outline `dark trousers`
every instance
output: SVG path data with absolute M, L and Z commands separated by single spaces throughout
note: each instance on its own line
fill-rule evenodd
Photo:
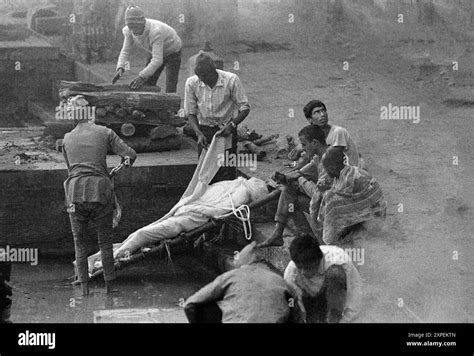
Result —
M 342 266 L 338 265 L 333 265 L 327 269 L 322 287 L 319 293 L 315 297 L 303 296 L 303 303 L 305 307 L 307 316 L 306 317 L 308 323 L 316 323 L 339 322 L 343 312 L 346 298 L 347 281 L 345 272 Z
M 209 324 L 218 323 L 222 323 L 222 312 L 216 302 L 208 302 L 210 303 L 200 305 L 196 307 L 195 314 L 190 320 L 187 314 L 188 320 L 190 323 Z M 185 312 L 186 313 L 186 309 Z
M 212 184 L 221 181 L 228 180 L 232 180 L 236 179 L 236 167 L 222 166 L 224 167 L 220 167 L 210 184 Z M 199 128 L 206 138 L 209 145 L 212 141 L 213 137 L 220 129 L 218 126 L 214 127 L 199 125 Z M 232 133 L 232 147 L 226 151 L 229 155 L 233 154 L 237 154 L 237 131 L 235 128 Z M 198 147 L 198 157 L 200 156 L 202 149 L 201 147 Z
M 163 63 L 155 72 L 152 76 L 145 81 L 145 85 L 155 86 L 164 68 L 166 67 L 166 93 L 176 93 L 179 73 L 181 62 L 181 51 L 178 52 L 163 58 Z M 151 56 L 148 56 L 146 64 L 147 65 L 149 64 L 152 58 Z
M 113 230 L 112 226 L 113 204 L 105 205 L 94 202 L 85 202 L 83 203 L 74 203 L 74 211 L 69 214 L 75 247 L 77 273 L 79 282 L 83 283 L 89 280 L 88 264 L 87 237 L 87 228 L 89 221 L 95 222 L 104 274 L 104 281 L 111 281 L 115 279 L 115 272 L 113 254 Z

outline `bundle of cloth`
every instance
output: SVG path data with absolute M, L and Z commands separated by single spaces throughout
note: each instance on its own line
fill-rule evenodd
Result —
M 219 137 L 214 137 L 207 151 L 203 150 L 193 177 L 185 192 L 178 203 L 164 216 L 158 220 L 130 234 L 126 240 L 118 244 L 114 244 L 114 260 L 134 253 L 144 247 L 155 245 L 164 240 L 174 238 L 181 233 L 190 231 L 206 223 L 212 218 L 220 218 L 233 213 L 234 209 L 262 198 L 268 194 L 268 190 L 264 181 L 256 178 L 247 179 L 240 177 L 234 180 L 225 181 L 209 184 L 219 169 L 218 160 L 220 154 L 223 154 L 230 143 L 229 138 Z M 88 258 L 89 274 L 102 267 L 99 252 Z
M 326 191 L 323 197 L 317 220 L 323 224 L 323 240 L 327 245 L 335 244 L 347 228 L 366 221 L 374 219 L 384 219 L 386 215 L 386 210 L 387 204 L 380 186 L 376 180 L 366 171 L 357 167 L 347 165 L 341 172 L 339 178 L 335 179 L 330 190 Z

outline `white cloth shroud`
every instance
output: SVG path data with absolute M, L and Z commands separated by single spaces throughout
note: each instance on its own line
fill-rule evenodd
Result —
M 249 203 L 265 196 L 268 192 L 265 181 L 255 178 L 246 179 L 241 177 L 234 180 L 217 182 L 209 186 L 209 184 L 219 169 L 218 160 L 220 154 L 224 154 L 225 150 L 231 143 L 231 137 L 219 137 L 215 136 L 208 149 L 202 152 L 193 176 L 185 192 L 178 203 L 164 216 L 158 220 L 130 234 L 126 240 L 119 244 L 114 244 L 114 259 L 119 255 L 123 255 L 126 251 L 130 254 L 145 246 L 153 245 L 162 240 L 175 237 L 181 233 L 190 231 L 208 222 L 210 218 L 225 215 L 232 211 L 232 203 L 236 207 Z M 89 257 L 89 268 L 99 267 L 95 264 L 100 257 L 100 252 Z

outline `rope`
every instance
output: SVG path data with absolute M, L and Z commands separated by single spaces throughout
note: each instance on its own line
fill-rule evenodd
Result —
M 244 204 L 240 206 L 240 207 L 236 209 L 235 207 L 230 193 L 228 193 L 232 208 L 232 212 L 235 217 L 242 222 L 245 236 L 246 239 L 249 240 L 251 239 L 252 235 L 250 220 L 250 210 L 249 206 Z

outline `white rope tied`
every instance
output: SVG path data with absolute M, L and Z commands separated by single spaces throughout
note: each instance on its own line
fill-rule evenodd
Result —
M 245 238 L 248 240 L 250 240 L 252 236 L 251 226 L 250 221 L 250 208 L 246 205 L 244 204 L 239 207 L 236 209 L 235 207 L 230 193 L 228 193 L 232 208 L 232 212 L 235 217 L 242 222 L 244 230 Z

